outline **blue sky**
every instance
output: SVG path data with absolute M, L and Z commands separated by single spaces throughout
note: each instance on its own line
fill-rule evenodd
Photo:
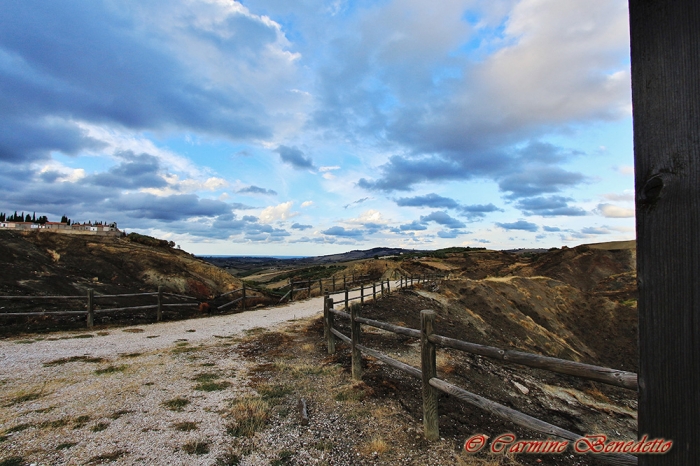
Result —
M 4 3 L 0 29 L 0 212 L 28 211 L 58 219 L 117 221 L 121 228 L 172 240 L 194 254 L 318 255 L 379 246 L 432 249 L 455 245 L 495 248 L 548 247 L 634 238 L 633 163 L 627 4 L 626 0 L 444 0 L 436 3 L 419 0 L 252 0 L 46 1 L 20 0 Z

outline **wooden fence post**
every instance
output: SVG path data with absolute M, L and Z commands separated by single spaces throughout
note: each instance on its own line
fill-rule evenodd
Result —
M 666 2 L 659 0 L 629 1 L 632 99 L 634 140 L 636 203 L 639 363 L 638 435 L 674 440 L 672 449 L 664 455 L 639 455 L 639 465 L 675 465 L 696 464 L 700 455 L 700 396 L 700 298 L 700 270 L 698 258 L 700 247 L 700 93 L 698 78 L 700 74 L 700 37 L 697 26 L 700 15 L 700 2 L 689 0 Z
M 162 319 L 162 312 L 163 292 L 163 288 L 160 284 L 158 287 L 157 304 L 157 322 L 160 322 Z
M 332 278 L 332 291 L 335 292 L 336 290 L 336 278 L 334 275 Z
M 311 296 L 311 279 L 309 279 L 307 284 L 308 286 L 308 291 L 307 298 L 310 298 Z
M 343 288 L 346 289 L 347 289 L 346 279 L 346 275 L 344 273 L 343 278 Z
M 333 307 L 333 300 L 329 296 L 326 306 L 328 310 L 326 316 L 326 326 L 328 330 L 327 339 L 327 346 L 328 354 L 335 354 L 335 337 L 331 330 L 334 324 L 334 314 L 330 311 Z
M 373 282 L 372 286 L 373 290 L 373 300 L 376 301 L 376 283 Z
M 323 302 L 323 311 L 324 333 L 324 340 L 327 340 L 329 331 L 328 324 L 328 304 L 329 296 L 325 294 Z
M 246 287 L 245 283 L 243 283 L 242 288 L 242 308 L 244 312 L 246 309 Z
M 429 384 L 430 378 L 436 378 L 436 351 L 435 344 L 428 340 L 428 336 L 434 332 L 435 312 L 431 310 L 422 310 L 420 314 L 421 318 L 421 359 L 422 381 L 423 411 L 423 415 L 424 435 L 427 440 L 438 440 L 439 436 L 438 413 L 438 391 Z
M 364 303 L 364 284 L 361 283 L 361 291 L 360 302 L 362 306 Z
M 390 281 L 391 280 L 387 279 L 387 294 L 390 294 L 391 292 L 390 285 Z
M 88 289 L 87 294 L 87 327 L 91 329 L 94 325 L 94 310 L 93 289 Z
M 323 292 L 323 288 L 322 279 L 319 279 L 319 292 L 322 297 L 324 293 Z
M 289 279 L 290 285 L 290 302 L 293 301 L 294 285 L 294 281 L 293 283 L 292 279 Z
M 350 307 L 351 323 L 351 333 L 352 373 L 352 378 L 356 380 L 360 380 L 362 376 L 361 356 L 361 352 L 357 346 L 360 342 L 360 338 L 361 324 L 355 320 L 360 315 L 361 305 L 355 303 Z
M 381 284 L 381 296 L 382 298 L 386 295 L 385 294 L 384 279 L 383 281 L 382 279 Z
M 349 293 L 347 288 L 345 288 L 345 311 L 347 312 L 349 309 Z

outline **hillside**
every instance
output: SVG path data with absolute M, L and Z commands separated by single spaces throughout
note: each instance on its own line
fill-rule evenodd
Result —
M 88 289 L 93 289 L 96 295 L 153 292 L 161 284 L 166 292 L 184 294 L 205 300 L 227 291 L 240 288 L 242 282 L 222 270 L 183 251 L 168 246 L 167 242 L 136 235 L 127 237 L 77 236 L 46 232 L 19 232 L 0 231 L 0 295 L 60 295 L 86 295 Z M 44 302 L 40 304 L 23 301 L 12 303 L 12 311 L 27 311 L 64 309 L 84 309 L 85 302 Z M 6 318 L 2 323 L 3 332 L 36 327 L 37 319 L 16 318 L 11 320 Z M 62 318 L 51 322 L 39 318 L 44 328 L 51 328 L 54 324 L 66 329 L 74 325 L 70 322 L 84 326 L 84 316 L 81 323 L 75 322 L 77 318 Z M 153 304 L 153 297 L 146 300 L 137 298 L 129 301 L 113 302 L 114 307 Z M 126 317 L 140 321 L 153 321 L 152 316 L 135 315 L 102 317 L 98 323 Z M 178 310 L 169 314 L 170 318 L 177 316 L 186 317 L 193 314 Z M 22 327 L 26 321 L 29 327 Z M 10 305 L 3 302 L 0 306 Z

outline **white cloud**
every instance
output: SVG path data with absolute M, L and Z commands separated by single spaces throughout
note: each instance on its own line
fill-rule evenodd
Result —
M 312 201 L 304 201 L 301 205 L 302 208 L 308 207 L 314 204 L 314 202 Z
M 617 170 L 620 174 L 629 175 L 634 175 L 634 166 L 619 166 L 618 168 L 617 166 Z
M 338 170 L 342 167 L 338 166 L 323 166 L 319 168 L 320 173 L 321 172 L 325 172 L 334 170 Z
M 350 224 L 366 224 L 370 223 L 375 224 L 380 224 L 384 225 L 389 223 L 389 221 L 383 218 L 382 214 L 378 210 L 370 209 L 361 214 L 359 217 L 350 219 L 344 222 Z
M 608 193 L 603 195 L 603 197 L 609 200 L 614 201 L 634 201 L 635 195 L 634 190 L 626 190 L 622 193 Z
M 276 206 L 270 206 L 264 209 L 261 213 L 259 217 L 259 222 L 261 223 L 268 224 L 276 221 L 287 220 L 300 214 L 297 212 L 292 212 L 291 209 L 294 202 L 290 201 L 289 202 L 283 203 Z
M 607 218 L 631 218 L 635 216 L 635 212 L 634 209 L 625 208 L 617 206 L 610 204 L 599 204 L 597 210 L 601 215 Z

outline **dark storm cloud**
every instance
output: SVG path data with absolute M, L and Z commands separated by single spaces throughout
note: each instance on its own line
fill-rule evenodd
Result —
M 159 29 L 138 24 L 137 4 L 127 2 L 118 10 L 105 2 L 64 1 L 59 3 L 28 0 L 4 3 L 0 24 L 0 159 L 10 161 L 33 160 L 45 157 L 53 150 L 71 154 L 85 148 L 95 147 L 95 142 L 87 138 L 75 121 L 82 120 L 98 124 L 115 124 L 134 129 L 157 129 L 174 126 L 231 137 L 269 137 L 271 133 L 263 107 L 232 87 L 211 85 L 207 76 L 183 61 L 185 55 L 176 53 L 162 38 Z M 276 39 L 274 27 L 241 15 L 233 15 L 230 26 L 241 47 L 261 50 Z M 214 37 L 200 37 L 225 49 L 229 44 L 215 43 Z M 147 9 L 160 7 L 153 4 L 143 8 Z
M 349 229 L 347 230 L 343 227 L 339 226 L 335 226 L 321 232 L 321 233 L 325 235 L 342 237 L 359 238 L 363 236 L 364 232 L 358 229 Z
M 145 153 L 136 155 L 131 152 L 124 152 L 117 155 L 125 161 L 105 172 L 88 176 L 83 179 L 83 183 L 98 186 L 127 189 L 150 188 L 161 188 L 167 186 L 167 182 L 159 172 L 160 168 L 158 159 L 151 155 Z
M 289 147 L 281 145 L 274 151 L 279 154 L 282 161 L 291 165 L 297 169 L 315 169 L 314 165 L 312 161 L 309 157 L 305 157 L 303 152 L 295 147 Z
M 427 226 L 417 221 L 414 221 L 408 224 L 404 224 L 399 226 L 399 231 L 420 231 L 427 230 Z
M 122 211 L 133 217 L 154 219 L 168 222 L 196 216 L 212 217 L 231 212 L 231 207 L 227 204 L 220 201 L 200 198 L 193 194 L 188 194 L 165 196 L 156 196 L 144 193 L 128 193 L 113 199 L 105 200 L 105 205 L 112 210 Z
M 513 199 L 536 196 L 547 193 L 559 192 L 564 188 L 577 185 L 586 179 L 581 173 L 570 172 L 555 166 L 537 166 L 535 167 L 527 167 L 499 178 L 498 184 L 501 191 L 507 192 L 507 198 Z
M 558 216 L 582 216 L 586 215 L 586 211 L 577 207 L 572 207 L 567 204 L 574 199 L 560 196 L 551 196 L 547 197 L 538 197 L 521 199 L 514 205 L 526 215 L 539 215 L 547 217 Z
M 557 227 L 545 226 L 543 226 L 543 230 L 546 232 L 560 232 L 562 231 L 561 228 Z
M 276 191 L 269 189 L 262 188 L 254 185 L 252 185 L 245 188 L 243 188 L 237 191 L 239 193 L 244 194 L 248 193 L 252 194 L 273 195 L 277 195 Z
M 538 226 L 536 224 L 522 220 L 518 220 L 520 221 L 509 223 L 495 223 L 497 226 L 506 230 L 521 230 L 525 231 L 534 232 L 538 230 Z
M 420 196 L 399 198 L 395 200 L 396 204 L 400 206 L 426 207 L 437 208 L 446 208 L 455 209 L 459 207 L 459 204 L 453 199 L 440 196 L 434 193 L 431 193 L 426 195 Z
M 450 216 L 446 212 L 440 211 L 435 211 L 428 215 L 420 217 L 420 223 L 424 224 L 432 221 L 436 223 L 452 229 L 457 228 L 462 228 L 466 226 L 464 223 Z

